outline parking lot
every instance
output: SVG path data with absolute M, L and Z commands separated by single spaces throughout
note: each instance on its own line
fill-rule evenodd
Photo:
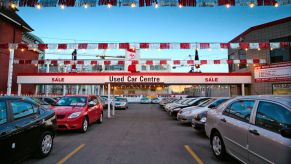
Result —
M 168 116 L 168 114 L 160 109 L 159 105 L 153 104 L 130 104 L 128 110 L 116 111 L 116 118 L 105 119 L 103 124 L 94 124 L 90 126 L 87 133 L 83 134 L 76 131 L 64 132 L 59 132 L 55 138 L 54 147 L 51 153 L 47 158 L 41 159 L 28 158 L 23 163 L 111 163 L 147 163 L 164 163 L 166 164 L 177 163 L 181 164 L 186 163 L 239 163 L 235 160 L 230 158 L 228 161 L 221 162 L 214 157 L 209 146 L 209 140 L 205 135 L 197 132 L 189 126 L 182 125 Z

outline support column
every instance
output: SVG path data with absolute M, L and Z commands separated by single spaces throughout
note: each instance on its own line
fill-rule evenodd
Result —
M 63 96 L 67 95 L 66 94 L 66 85 L 63 85 Z
M 76 88 L 76 94 L 79 94 L 79 85 L 77 85 Z
M 22 84 L 18 83 L 18 96 L 21 96 L 21 85 Z
M 85 95 L 89 94 L 88 93 L 88 85 L 85 85 Z
M 10 54 L 9 56 L 9 60 L 8 73 L 7 88 L 7 95 L 10 96 L 11 94 L 12 81 L 13 71 L 14 54 L 14 49 L 9 49 Z
M 91 94 L 94 94 L 95 96 L 95 89 L 94 85 L 91 85 Z
M 48 85 L 45 85 L 45 96 L 48 96 Z M 49 63 L 47 63 L 46 66 L 46 73 L 49 73 Z
M 101 88 L 99 84 L 97 87 L 97 90 L 98 88 L 97 94 L 100 95 L 100 90 Z
M 39 86 L 35 85 L 35 94 L 33 95 L 37 96 L 38 92 L 38 87 Z
M 105 95 L 105 85 L 106 84 L 102 85 L 102 95 Z
M 243 84 L 241 84 L 241 88 L 242 96 L 245 96 L 245 85 Z
M 108 118 L 112 117 L 110 115 L 110 103 L 111 105 L 110 100 L 110 93 L 111 87 L 109 82 L 108 85 Z M 103 87 L 104 87 L 104 86 L 103 85 Z
M 113 86 L 113 103 L 112 116 L 116 115 L 115 114 L 115 88 Z

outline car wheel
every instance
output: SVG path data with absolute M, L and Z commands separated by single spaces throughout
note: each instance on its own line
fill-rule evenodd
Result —
M 226 155 L 225 146 L 221 136 L 218 132 L 214 132 L 211 138 L 211 147 L 214 154 L 216 158 L 217 158 L 221 160 L 225 159 L 226 157 Z
M 88 119 L 89 118 L 85 117 L 82 124 L 81 129 L 82 134 L 83 133 L 86 133 L 88 129 L 89 121 L 88 123 Z
M 96 122 L 100 124 L 103 123 L 103 113 L 101 113 L 99 120 Z
M 35 156 L 39 158 L 43 158 L 47 156 L 48 156 L 51 151 L 53 147 L 53 133 L 48 131 L 47 131 L 43 133 L 42 134 L 39 141 L 37 148 L 37 150 L 35 154 Z

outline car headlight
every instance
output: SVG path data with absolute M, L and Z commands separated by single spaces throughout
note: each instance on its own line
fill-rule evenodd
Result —
M 180 111 L 182 109 L 180 108 L 176 108 L 172 111 Z
M 205 117 L 201 118 L 200 122 L 205 123 L 207 119 L 208 118 Z
M 76 118 L 80 116 L 81 112 L 75 112 L 71 114 L 68 118 Z

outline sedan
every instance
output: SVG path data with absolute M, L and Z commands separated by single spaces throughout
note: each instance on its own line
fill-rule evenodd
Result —
M 53 142 L 55 134 L 56 124 L 56 119 L 54 111 L 43 107 L 33 101 L 29 98 L 25 97 L 20 97 L 6 96 L 0 98 L 0 159 L 1 163 L 17 163 L 24 158 L 28 156 L 33 154 L 38 157 L 42 158 L 49 155 L 53 147 Z
M 127 98 L 120 97 L 116 97 L 114 103 L 116 109 L 125 109 L 123 110 L 128 109 L 128 103 Z
M 151 99 L 147 98 L 148 97 L 143 97 L 142 99 L 141 97 L 140 103 L 143 104 L 147 104 L 151 103 Z
M 84 133 L 87 132 L 89 124 L 91 124 L 95 122 L 102 123 L 103 119 L 103 108 L 102 104 L 99 99 L 95 96 L 94 95 L 90 96 L 86 95 L 68 95 L 70 96 L 65 96 L 60 99 L 52 108 L 55 112 L 57 117 L 57 126 L 58 130 L 79 130 Z
M 211 146 L 214 156 L 220 159 L 224 159 L 228 154 L 234 157 L 244 163 L 291 163 L 291 157 L 290 159 L 291 149 L 291 96 L 277 96 L 253 96 L 237 97 L 228 101 L 220 106 L 216 109 L 207 111 L 207 121 L 205 125 L 205 130 L 207 135 L 210 139 Z

